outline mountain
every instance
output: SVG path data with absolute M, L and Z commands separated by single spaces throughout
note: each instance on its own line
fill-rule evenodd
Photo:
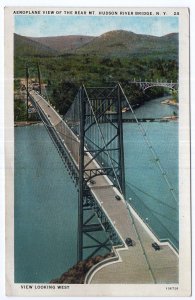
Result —
M 51 48 L 29 38 L 16 34 L 14 34 L 14 56 L 53 56 L 58 54 L 58 53 L 55 49 L 51 49 Z
M 178 33 L 173 33 L 160 37 L 138 34 L 129 31 L 119 30 L 111 31 L 103 34 L 95 38 L 90 42 L 88 44 L 84 45 L 76 50 L 76 53 L 81 54 L 97 54 L 107 56 L 126 56 L 132 54 L 149 54 L 156 53 L 171 52 L 177 55 L 178 49 Z
M 69 36 L 65 36 L 45 37 L 36 37 L 38 38 L 32 37 L 28 37 L 32 40 L 39 43 L 43 44 L 43 45 L 55 50 L 61 53 L 71 52 L 78 48 L 79 48 L 88 43 L 92 41 L 95 38 L 92 36 L 72 35 L 67 35 Z
M 51 37 L 41 37 L 37 38 L 33 37 L 26 37 L 14 34 L 15 56 L 26 56 L 44 55 L 44 56 L 65 54 L 66 53 L 79 54 L 83 55 L 84 54 L 100 55 L 110 57 L 116 56 L 120 57 L 133 56 L 147 56 L 145 55 L 164 57 L 177 59 L 178 55 L 178 33 L 173 33 L 160 37 L 140 34 L 136 34 L 130 31 L 119 30 L 107 32 L 97 37 L 90 36 L 74 35 Z

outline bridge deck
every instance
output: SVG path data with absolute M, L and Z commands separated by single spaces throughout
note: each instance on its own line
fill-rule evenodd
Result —
M 121 260 L 114 263 L 107 265 L 106 264 L 94 272 L 89 279 L 89 283 L 154 283 L 154 279 L 158 283 L 178 283 L 178 257 L 169 245 L 161 245 L 161 251 L 156 251 L 151 247 L 152 242 L 157 241 L 153 235 L 136 215 L 137 214 L 130 215 L 129 211 L 124 200 L 117 201 L 115 197 L 119 192 L 112 185 L 106 176 L 101 176 L 95 177 L 95 184 L 89 184 L 90 188 L 97 201 L 98 201 L 116 229 L 116 230 L 124 242 L 127 237 L 130 237 L 134 242 L 134 246 L 129 248 L 125 246 L 121 249 L 117 251 Z M 49 118 L 51 123 L 54 125 L 58 133 L 65 142 L 68 150 L 74 159 L 78 167 L 79 153 L 79 141 L 57 113 L 47 102 L 47 101 L 35 92 L 31 90 L 30 94 L 39 106 Z M 85 162 L 90 161 L 90 155 L 85 155 Z M 95 162 L 91 162 L 90 167 L 99 167 Z M 141 238 L 143 249 L 138 237 L 137 232 Z M 152 272 L 149 270 L 149 264 Z M 144 256 L 143 247 L 146 255 L 145 254 Z M 148 264 L 146 260 L 146 256 L 148 261 Z

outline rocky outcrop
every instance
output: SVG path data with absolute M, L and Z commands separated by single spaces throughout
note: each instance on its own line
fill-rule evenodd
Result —
M 114 256 L 114 254 L 112 253 L 110 253 L 104 256 L 98 256 L 90 258 L 86 260 L 80 261 L 66 272 L 62 274 L 60 278 L 54 279 L 50 281 L 50 283 L 55 284 L 80 284 L 84 283 L 84 280 L 87 273 L 94 265 L 98 263 L 107 258 Z

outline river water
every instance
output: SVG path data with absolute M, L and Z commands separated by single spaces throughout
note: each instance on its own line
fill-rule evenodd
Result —
M 15 227 L 15 282 L 21 282 L 42 283 L 58 277 L 76 263 L 77 245 L 77 191 L 56 149 L 43 125 L 37 125 L 26 127 L 15 127 L 15 213 L 14 217 Z M 153 146 L 173 188 L 176 199 L 172 197 L 171 191 L 158 167 L 156 162 L 144 140 L 136 123 L 124 123 L 125 172 L 126 176 L 126 197 L 142 218 L 160 239 L 169 239 L 177 249 L 179 242 L 178 234 L 178 121 L 172 122 L 157 122 L 143 123 L 148 138 Z M 135 111 L 139 118 L 143 114 L 149 118 L 166 116 L 172 114 L 177 108 L 161 104 L 162 99 L 158 99 L 149 102 Z

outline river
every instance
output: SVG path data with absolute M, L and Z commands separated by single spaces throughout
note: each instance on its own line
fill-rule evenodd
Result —
M 77 245 L 77 191 L 63 163 L 44 126 L 39 124 L 27 127 L 15 127 L 15 211 L 14 215 L 15 231 L 15 282 L 42 283 L 58 277 L 76 263 Z M 164 122 L 157 122 L 143 123 L 148 138 L 155 149 L 176 195 L 176 202 L 172 196 L 151 152 L 144 140 L 136 123 L 124 123 L 124 138 L 126 185 L 126 196 L 142 218 L 160 239 L 170 239 L 177 249 L 179 243 L 178 222 L 178 167 L 178 121 Z M 177 108 L 160 103 L 163 99 L 156 99 L 135 110 L 138 117 L 144 114 L 148 119 L 150 116 L 161 117 L 172 114 Z

